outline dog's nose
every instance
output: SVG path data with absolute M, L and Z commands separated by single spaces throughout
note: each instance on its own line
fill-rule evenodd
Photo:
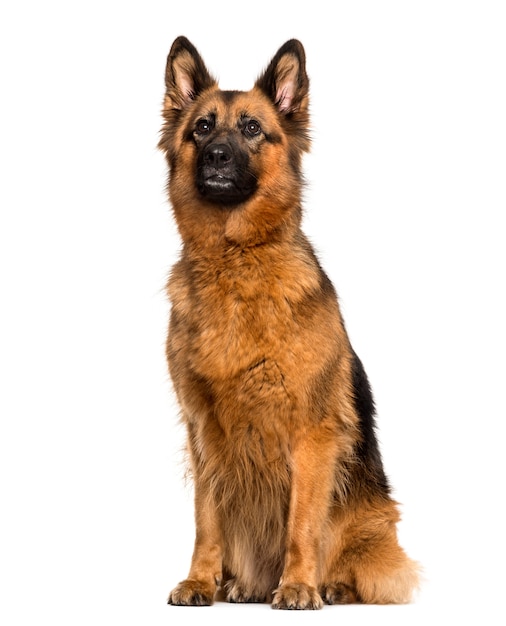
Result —
M 232 153 L 229 147 L 225 144 L 211 144 L 205 149 L 204 158 L 205 165 L 211 166 L 217 169 L 223 168 L 230 164 L 232 157 Z

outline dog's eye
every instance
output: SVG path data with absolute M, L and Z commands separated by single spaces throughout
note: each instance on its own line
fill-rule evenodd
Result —
M 209 120 L 205 119 L 200 119 L 197 123 L 195 129 L 196 127 L 196 132 L 201 135 L 206 134 L 211 131 L 212 127 L 212 123 Z
M 251 136 L 255 136 L 261 133 L 261 127 L 259 123 L 255 120 L 251 120 L 246 123 L 245 127 L 245 131 L 247 135 Z

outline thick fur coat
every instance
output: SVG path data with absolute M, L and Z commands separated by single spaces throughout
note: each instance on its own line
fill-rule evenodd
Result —
M 408 603 L 418 580 L 417 567 L 398 544 L 396 530 L 399 514 L 384 473 L 375 434 L 374 405 L 366 374 L 348 339 L 335 292 L 301 229 L 301 156 L 309 149 L 308 87 L 304 49 L 295 39 L 282 46 L 250 92 L 221 91 L 194 46 L 182 36 L 173 43 L 167 62 L 163 128 L 160 143 L 169 163 L 169 196 L 183 244 L 180 258 L 171 273 L 168 290 L 172 306 L 167 351 L 170 372 L 186 426 L 195 497 L 196 538 L 189 576 L 169 594 L 171 605 L 210 605 L 219 592 L 230 602 L 272 602 L 273 608 L 318 609 L 324 603 Z

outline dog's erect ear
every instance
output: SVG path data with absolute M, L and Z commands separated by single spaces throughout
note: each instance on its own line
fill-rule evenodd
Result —
M 166 90 L 166 105 L 176 109 L 182 109 L 205 89 L 215 85 L 216 81 L 209 73 L 198 51 L 186 37 L 180 36 L 174 41 L 167 59 L 165 78 Z
M 309 81 L 305 67 L 305 53 L 302 45 L 296 38 L 288 41 L 281 47 L 273 58 L 263 75 L 257 80 L 256 84 L 274 103 L 280 112 L 286 114 L 307 108 L 308 101 Z

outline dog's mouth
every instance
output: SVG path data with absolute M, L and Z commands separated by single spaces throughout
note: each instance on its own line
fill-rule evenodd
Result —
M 226 195 L 232 193 L 236 193 L 238 190 L 234 180 L 221 174 L 214 174 L 205 179 L 202 184 L 203 190 L 209 194 Z
M 254 185 L 239 186 L 236 181 L 232 178 L 220 173 L 214 173 L 201 180 L 198 186 L 200 193 L 208 199 L 212 201 L 224 204 L 237 204 L 246 200 L 254 192 Z

